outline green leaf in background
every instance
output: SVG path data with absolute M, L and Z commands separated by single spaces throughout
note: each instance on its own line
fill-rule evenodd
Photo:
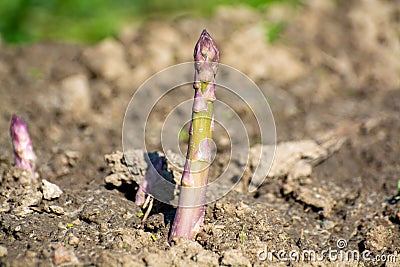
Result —
M 286 24 L 284 22 L 280 22 L 271 25 L 268 27 L 267 28 L 267 38 L 270 43 L 273 43 L 278 40 L 282 33 L 285 28 Z
M 246 5 L 261 10 L 273 3 L 286 3 L 299 4 L 302 0 L 205 0 L 201 1 L 195 0 L 180 1 L 176 0 L 91 0 L 1 0 L 0 5 L 0 33 L 3 40 L 8 43 L 24 43 L 42 40 L 54 40 L 90 43 L 96 42 L 106 37 L 116 35 L 123 25 L 133 21 L 140 21 L 156 17 L 161 18 L 184 12 L 200 16 L 210 16 L 219 5 Z M 270 33 L 273 40 L 279 32 L 279 27 Z

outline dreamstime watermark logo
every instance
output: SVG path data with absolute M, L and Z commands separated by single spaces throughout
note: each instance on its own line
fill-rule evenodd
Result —
M 324 261 L 335 262 L 358 262 L 362 261 L 367 262 L 389 262 L 393 263 L 397 262 L 397 254 L 385 254 L 373 255 L 370 250 L 366 250 L 362 251 L 346 249 L 348 245 L 347 240 L 341 238 L 336 241 L 336 248 L 330 248 L 322 251 L 310 250 L 271 250 L 266 246 L 257 252 L 257 257 L 260 261 L 264 261 L 295 262 L 320 262 Z
M 276 129 L 272 113 L 265 96 L 255 83 L 240 71 L 223 64 L 219 64 L 216 79 L 216 93 L 217 99 L 214 103 L 214 124 L 217 128 L 214 134 L 214 138 L 219 138 L 222 133 L 229 138 L 229 153 L 223 152 L 230 155 L 227 165 L 219 177 L 212 177 L 212 182 L 208 182 L 206 204 L 214 201 L 220 198 L 230 191 L 239 181 L 249 164 L 251 138 L 262 144 L 256 156 L 252 153 L 252 178 L 250 182 L 249 191 L 254 191 L 260 186 L 267 175 L 272 163 L 275 151 L 276 137 Z M 180 149 L 179 138 L 190 120 L 194 93 L 193 85 L 194 69 L 194 62 L 187 62 L 170 67 L 157 73 L 144 82 L 135 92 L 126 110 L 122 132 L 123 149 L 125 158 L 129 157 L 129 152 L 138 149 L 148 152 L 153 152 L 154 144 L 158 144 L 169 163 L 182 169 L 177 159 L 167 156 L 176 153 L 185 159 L 185 153 Z M 177 199 L 165 192 L 174 192 L 176 185 L 159 176 L 156 190 L 148 192 L 158 200 L 168 204 L 177 205 Z M 218 153 L 218 145 L 214 143 L 214 153 Z M 204 188 L 190 188 L 190 190 L 204 190 Z M 194 207 L 200 203 L 191 203 Z M 251 128 L 252 136 L 248 135 Z M 258 137 L 253 137 L 255 132 Z

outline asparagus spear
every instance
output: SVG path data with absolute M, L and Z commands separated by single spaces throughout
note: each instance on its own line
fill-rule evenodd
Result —
M 204 204 L 206 190 L 183 190 L 187 188 L 206 187 L 208 180 L 208 168 L 211 162 L 211 153 L 210 142 L 212 137 L 213 125 L 213 111 L 215 96 L 215 76 L 217 71 L 219 56 L 219 52 L 213 40 L 205 28 L 202 32 L 194 50 L 194 59 L 195 73 L 193 86 L 195 90 L 190 131 L 190 135 L 188 149 L 185 166 L 182 177 L 181 183 L 183 187 L 179 197 L 178 207 L 172 227 L 169 241 L 175 238 L 182 237 L 193 241 L 203 223 L 205 210 Z M 189 203 L 201 203 L 190 207 Z
M 21 118 L 14 114 L 12 117 L 10 128 L 10 132 L 14 153 L 15 165 L 21 169 L 25 170 L 26 169 L 30 170 L 33 175 L 35 171 L 35 164 L 36 156 L 33 151 L 31 139 L 25 121 Z

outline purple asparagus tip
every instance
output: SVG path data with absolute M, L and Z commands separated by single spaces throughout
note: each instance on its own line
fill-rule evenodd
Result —
M 25 121 L 21 118 L 14 114 L 12 117 L 10 128 L 10 133 L 12 141 L 14 153 L 15 165 L 19 168 L 24 170 L 29 169 L 33 174 L 35 170 L 35 164 L 36 156 L 33 151 L 32 144 L 27 127 Z
M 219 58 L 219 52 L 214 41 L 209 34 L 206 29 L 203 29 L 199 39 L 196 44 L 194 51 L 194 57 L 195 61 L 207 61 L 218 62 Z
M 219 52 L 214 41 L 206 30 L 207 29 L 203 29 L 199 39 L 196 44 L 194 51 L 194 59 L 196 63 L 195 66 L 195 81 L 194 86 L 196 89 L 200 88 L 199 83 L 202 82 L 211 82 L 215 76 L 218 66 L 219 56 Z

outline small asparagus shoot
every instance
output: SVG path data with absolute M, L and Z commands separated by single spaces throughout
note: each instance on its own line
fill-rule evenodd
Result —
M 142 219 L 142 222 L 146 220 L 152 208 L 154 199 L 150 193 L 152 189 L 157 185 L 157 180 L 159 175 L 164 176 L 167 169 L 167 163 L 165 157 L 158 156 L 158 154 L 152 153 L 148 155 L 149 157 L 149 163 L 152 166 L 148 166 L 147 172 L 140 185 L 135 198 L 135 204 L 142 207 L 143 209 L 147 209 Z
M 206 190 L 190 191 L 185 191 L 184 188 L 193 188 L 206 187 L 208 180 L 208 172 L 211 159 L 211 153 L 210 142 L 212 137 L 213 125 L 213 112 L 215 96 L 215 76 L 218 68 L 219 52 L 213 40 L 205 28 L 202 32 L 194 50 L 194 63 L 195 69 L 194 82 L 193 86 L 195 90 L 191 121 L 189 142 L 185 165 L 181 181 L 183 187 L 179 197 L 178 207 L 172 227 L 169 242 L 175 238 L 185 238 L 193 241 L 203 223 L 205 211 L 204 203 Z M 189 206 L 188 203 L 200 203 L 199 205 Z
M 28 130 L 26 123 L 23 119 L 14 114 L 11 121 L 10 128 L 10 132 L 14 153 L 15 165 L 19 168 L 23 170 L 30 170 L 33 175 L 35 171 L 35 166 L 36 156 L 33 150 L 31 139 Z
M 135 203 L 136 205 L 141 206 L 145 204 L 145 200 L 146 196 L 149 192 L 153 182 L 155 178 L 156 180 L 158 176 L 158 174 L 162 174 L 165 158 L 156 156 L 149 160 L 151 165 L 152 163 L 153 169 L 150 165 L 148 169 L 148 170 L 142 182 L 139 186 L 139 188 L 136 194 Z

